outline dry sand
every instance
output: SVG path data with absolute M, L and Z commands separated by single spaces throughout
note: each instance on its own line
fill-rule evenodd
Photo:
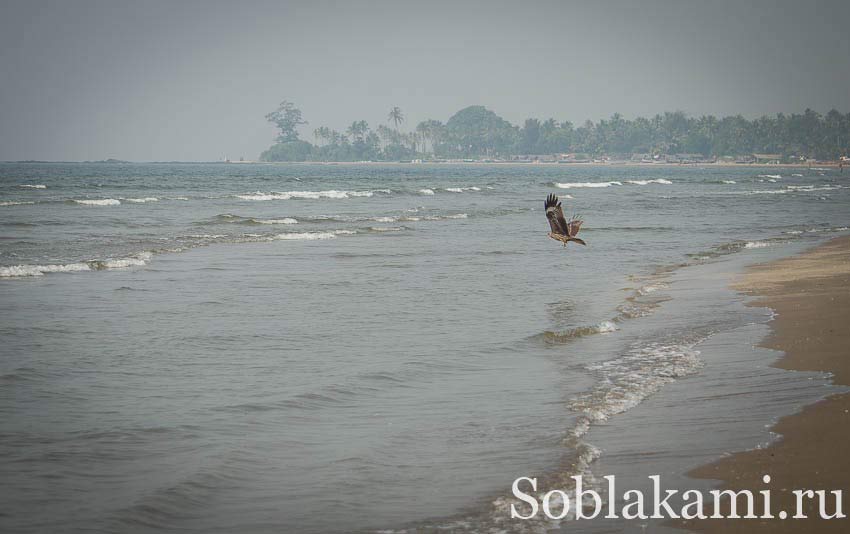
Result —
M 711 519 L 681 522 L 680 526 L 699 532 L 806 532 L 850 532 L 850 518 L 827 520 L 819 519 L 816 501 L 806 501 L 805 514 L 815 519 L 793 519 L 796 499 L 790 490 L 799 489 L 828 490 L 828 513 L 833 511 L 831 490 L 843 489 L 843 513 L 850 515 L 850 393 L 831 396 L 820 402 L 806 407 L 799 413 L 782 418 L 772 430 L 782 436 L 781 440 L 766 448 L 737 453 L 692 471 L 689 475 L 696 478 L 722 480 L 722 489 L 749 489 L 756 495 L 759 490 L 770 489 L 773 515 L 784 509 L 790 513 L 787 520 L 737 519 Z M 850 237 L 841 237 L 800 255 L 750 269 L 735 288 L 759 297 L 751 305 L 771 307 L 778 315 L 772 323 L 773 332 L 762 345 L 786 353 L 774 366 L 786 369 L 833 372 L 835 384 L 850 385 Z M 761 516 L 762 502 L 757 497 L 755 511 Z M 764 473 L 772 477 L 770 484 L 762 483 Z

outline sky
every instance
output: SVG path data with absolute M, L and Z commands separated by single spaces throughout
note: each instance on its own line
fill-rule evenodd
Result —
M 692 114 L 759 116 L 807 109 L 850 111 L 850 0 L 773 0 L 483 1 L 314 1 L 0 0 L 0 160 L 49 160 L 214 161 L 224 158 L 253 160 L 272 143 L 276 131 L 263 117 L 285 99 L 297 104 L 309 124 L 302 128 L 302 138 L 311 141 L 318 125 L 343 130 L 353 121 L 364 119 L 373 127 L 386 122 L 389 109 L 399 105 L 407 118 L 402 130 L 430 117 L 443 121 L 467 105 L 484 105 L 517 125 L 529 117 L 581 123 L 620 113 L 629 118 L 679 110 Z

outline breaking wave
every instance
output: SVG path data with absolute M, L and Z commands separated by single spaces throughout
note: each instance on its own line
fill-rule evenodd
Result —
M 1 203 L 0 201 L 0 206 L 6 206 L 27 205 L 31 205 L 35 203 L 36 202 L 30 201 L 2 201 Z
M 121 204 L 120 200 L 108 198 L 110 199 L 90 199 L 72 200 L 69 202 L 81 205 L 92 206 L 113 206 Z
M 234 196 L 242 200 L 259 201 L 302 199 L 312 199 L 312 200 L 325 198 L 330 199 L 346 199 L 354 197 L 371 197 L 376 193 L 390 194 L 392 190 L 384 189 L 378 190 L 354 191 L 327 190 L 323 191 L 297 191 L 275 192 L 263 192 L 259 191 L 252 193 L 247 193 Z
M 628 410 L 676 379 L 696 373 L 704 365 L 693 345 L 660 344 L 654 343 L 647 346 L 633 349 L 623 356 L 597 364 L 589 365 L 587 369 L 602 378 L 600 384 L 591 391 L 573 398 L 569 404 L 570 408 L 582 414 L 590 423 L 606 421 L 612 416 Z
M 18 185 L 19 188 L 38 189 L 46 189 L 47 187 L 46 185 L 40 184 L 22 184 Z
M 606 182 L 585 182 L 563 183 L 553 183 L 554 186 L 562 189 L 585 188 L 605 188 L 613 186 L 620 186 L 624 185 L 623 182 L 617 181 L 608 181 Z M 666 185 L 670 185 L 674 182 L 660 178 L 658 179 L 634 180 L 625 180 L 626 184 L 643 186 L 644 185 L 659 184 Z
M 61 273 L 115 269 L 146 265 L 152 256 L 152 252 L 143 252 L 135 255 L 123 258 L 99 260 L 94 260 L 65 264 L 43 265 L 20 265 L 0 267 L 0 278 L 31 277 L 52 273 Z
M 288 217 L 273 219 L 262 219 L 250 217 L 244 217 L 228 213 L 226 214 L 220 214 L 213 218 L 213 222 L 218 222 L 251 225 L 275 225 L 282 224 L 286 225 L 295 224 L 299 222 L 297 219 Z
M 456 193 L 460 193 L 468 191 L 477 191 L 475 192 L 482 190 L 478 187 L 474 186 L 469 186 L 471 187 L 455 187 L 445 188 L 446 191 Z
M 610 181 L 608 182 L 586 182 L 564 183 L 554 183 L 554 186 L 562 189 L 585 188 L 605 188 L 610 187 L 614 185 L 622 185 L 622 182 L 616 181 Z
M 435 194 L 434 190 L 432 189 L 424 188 L 426 189 L 422 189 L 418 190 L 418 193 L 422 195 L 426 195 L 430 196 Z
M 658 178 L 660 179 L 640 180 L 627 180 L 626 183 L 637 185 L 644 185 L 655 184 L 670 185 L 674 183 L 669 180 Z
M 144 197 L 142 198 L 121 198 L 120 200 L 127 202 L 134 203 L 139 203 L 158 202 L 160 198 L 152 197 Z
M 559 332 L 545 331 L 542 335 L 533 337 L 539 337 L 544 341 L 548 343 L 567 343 L 577 338 L 584 337 L 589 335 L 610 333 L 619 329 L 613 321 L 603 321 L 595 325 L 579 327 Z

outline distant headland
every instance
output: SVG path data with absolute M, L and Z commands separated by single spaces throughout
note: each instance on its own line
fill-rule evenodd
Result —
M 401 130 L 406 118 L 400 108 L 392 107 L 386 122 L 372 129 L 365 120 L 355 121 L 343 132 L 321 126 L 313 130 L 314 143 L 299 139 L 298 127 L 307 124 L 299 108 L 284 100 L 278 108 L 265 116 L 279 131 L 275 144 L 260 155 L 262 162 L 371 162 L 620 164 L 649 165 L 653 164 L 798 165 L 818 164 L 843 166 L 850 163 L 850 113 L 843 114 L 834 109 L 823 115 L 808 108 L 801 114 L 780 114 L 749 120 L 740 115 L 718 118 L 709 114 L 696 118 L 679 111 L 628 120 L 618 113 L 597 122 L 587 121 L 579 127 L 568 121 L 526 119 L 522 126 L 514 125 L 483 106 L 469 106 L 452 115 L 445 123 L 431 119 L 420 122 L 408 131 Z

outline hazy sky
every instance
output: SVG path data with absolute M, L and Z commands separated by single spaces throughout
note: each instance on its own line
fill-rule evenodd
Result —
M 301 136 L 311 141 L 313 128 L 323 125 L 342 130 L 354 120 L 366 119 L 373 127 L 384 121 L 391 106 L 402 107 L 410 125 L 429 117 L 444 121 L 457 110 L 471 104 L 484 104 L 515 124 L 530 116 L 580 122 L 606 117 L 618 111 L 629 117 L 671 110 L 722 115 L 740 113 L 749 116 L 816 109 L 850 112 L 850 1 L 716 1 L 652 0 L 557 2 L 370 1 L 356 2 L 85 0 L 0 0 L 0 160 L 41 159 L 215 160 L 224 157 L 253 159 L 273 142 L 274 130 L 263 118 L 284 98 L 298 104 L 309 123 Z

